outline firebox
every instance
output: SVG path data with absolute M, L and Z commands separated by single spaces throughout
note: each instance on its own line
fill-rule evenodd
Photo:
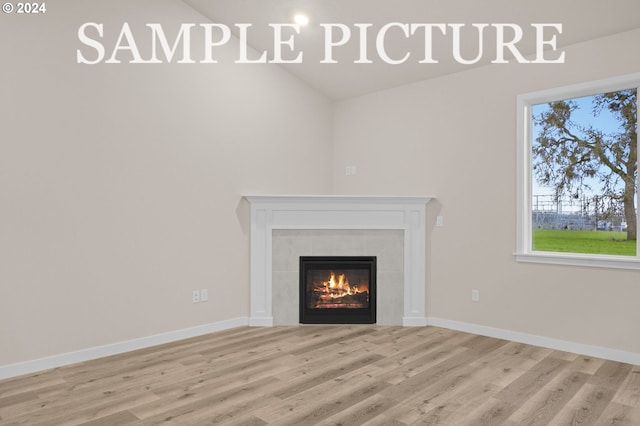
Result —
M 300 314 L 300 323 L 313 324 L 372 324 L 376 322 L 376 256 L 332 256 L 328 257 L 314 256 L 300 256 L 300 300 L 299 304 Z

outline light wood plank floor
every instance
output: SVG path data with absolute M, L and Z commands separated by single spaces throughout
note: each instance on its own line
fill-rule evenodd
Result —
M 640 425 L 640 367 L 434 327 L 414 328 L 371 326 L 301 326 L 293 327 L 254 328 L 244 327 L 21 377 L 0 381 L 0 425 L 211 425 L 399 425 Z

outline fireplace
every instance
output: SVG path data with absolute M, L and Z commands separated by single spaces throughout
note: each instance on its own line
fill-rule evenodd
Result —
M 402 245 L 401 251 L 382 262 L 383 258 L 379 257 L 381 263 L 378 279 L 380 284 L 377 303 L 383 310 L 377 314 L 376 323 L 382 323 L 386 325 L 427 326 L 425 297 L 426 223 L 426 204 L 433 198 L 420 196 L 359 196 L 337 195 L 242 195 L 250 205 L 250 301 L 249 326 L 274 326 L 274 306 L 280 320 L 279 325 L 291 325 L 299 323 L 298 301 L 296 290 L 299 286 L 299 255 L 322 255 L 335 253 L 332 247 L 319 247 L 315 245 L 315 234 L 305 240 L 302 249 L 297 251 L 290 264 L 282 258 L 292 249 L 287 240 L 279 255 L 273 256 L 273 232 L 309 232 L 318 233 L 340 232 L 401 231 Z M 388 276 L 397 273 L 387 270 L 387 261 L 395 262 L 400 255 L 402 264 L 400 275 Z M 351 248 L 347 254 L 380 253 L 388 258 L 386 250 L 377 251 L 371 246 L 364 252 Z M 389 280 L 400 282 L 398 291 L 393 291 L 394 286 L 381 285 Z M 279 276 L 274 286 L 274 273 Z M 282 306 L 292 306 L 292 312 Z
M 376 320 L 376 256 L 301 256 L 299 266 L 300 278 L 299 296 L 300 323 L 307 324 L 374 324 Z

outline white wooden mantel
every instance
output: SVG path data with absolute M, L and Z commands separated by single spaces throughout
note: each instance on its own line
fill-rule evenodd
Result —
M 254 326 L 273 326 L 272 299 L 272 233 L 274 229 L 337 230 L 388 230 L 395 229 L 404 231 L 404 280 L 403 284 L 404 298 L 402 324 L 406 326 L 427 326 L 427 321 L 425 309 L 426 219 L 426 204 L 433 198 L 421 196 L 343 196 L 317 195 L 242 195 L 251 205 L 250 284 L 250 312 L 249 325 Z

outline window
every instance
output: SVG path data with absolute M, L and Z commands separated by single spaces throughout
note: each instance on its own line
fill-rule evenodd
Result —
M 518 173 L 517 240 L 516 259 L 520 261 L 640 269 L 640 259 L 637 238 L 638 219 L 637 208 L 637 98 L 640 85 L 640 73 L 616 78 L 527 94 L 518 97 L 518 152 L 517 167 Z

